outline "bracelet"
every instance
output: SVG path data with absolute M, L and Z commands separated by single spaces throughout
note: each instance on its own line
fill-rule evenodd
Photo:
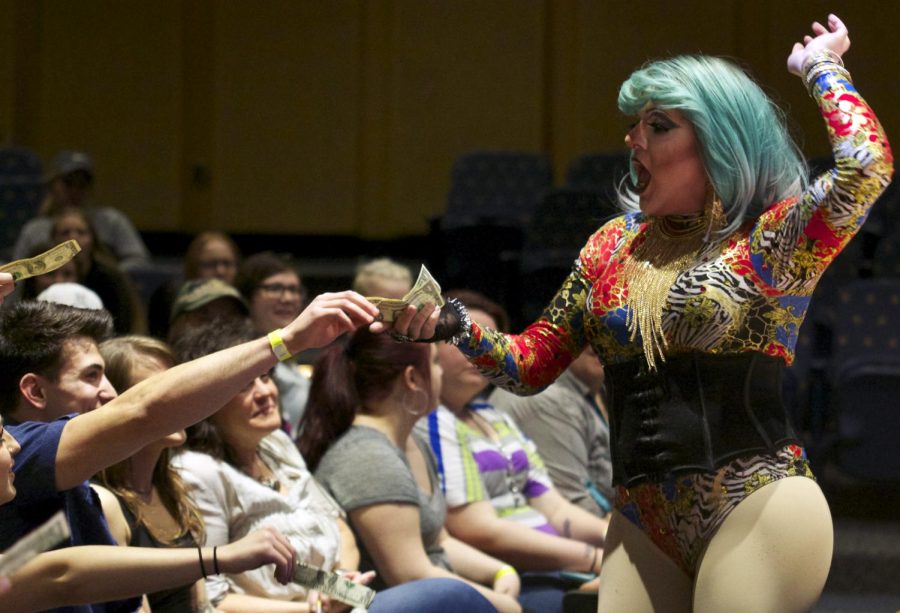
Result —
M 507 564 L 500 567 L 497 571 L 494 576 L 493 582 L 495 583 L 505 576 L 510 575 L 517 575 L 516 569 L 512 566 Z
M 203 559 L 202 554 L 202 550 L 199 545 L 197 548 L 201 573 L 201 577 L 205 579 L 207 576 Z
M 844 65 L 842 57 L 834 51 L 830 49 L 823 49 L 811 55 L 804 63 L 801 70 L 805 75 L 814 66 L 821 63 L 833 63 L 843 68 Z
M 273 352 L 279 361 L 283 362 L 292 358 L 293 356 L 285 345 L 281 334 L 283 329 L 276 329 L 269 333 L 267 337 Z
M 462 302 L 454 298 L 449 298 L 447 303 L 457 316 L 459 323 L 456 333 L 447 340 L 448 343 L 459 347 L 463 342 L 468 340 L 471 334 L 472 326 L 472 322 L 468 310 Z
M 219 567 L 217 559 L 217 546 L 214 546 L 213 551 L 214 570 L 215 574 L 219 575 L 220 573 Z

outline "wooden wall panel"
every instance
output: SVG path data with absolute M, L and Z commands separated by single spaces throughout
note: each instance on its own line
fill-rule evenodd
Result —
M 818 1 L 646 0 L 639 4 L 605 0 L 371 0 L 222 2 L 215 0 L 163 0 L 151 3 L 116 0 L 0 0 L 0 136 L 34 148 L 47 160 L 59 147 L 81 147 L 94 153 L 98 166 L 98 200 L 123 208 L 142 229 L 195 231 L 211 227 L 237 232 L 358 235 L 377 239 L 425 232 L 426 218 L 444 210 L 451 164 L 457 156 L 471 149 L 543 150 L 553 159 L 559 183 L 569 163 L 580 153 L 621 149 L 626 120 L 615 109 L 616 92 L 623 79 L 646 59 L 682 52 L 701 52 L 738 57 L 788 112 L 801 142 L 811 156 L 828 152 L 821 120 L 798 80 L 783 69 L 791 41 L 806 32 L 813 18 L 825 19 L 827 7 Z M 896 141 L 900 138 L 900 107 L 895 101 L 900 61 L 893 44 L 900 21 L 900 3 L 843 3 L 837 8 L 850 26 L 853 43 L 846 65 Z
M 536 1 L 505 0 L 488 2 L 469 0 L 450 2 L 393 2 L 391 16 L 389 173 L 391 184 L 389 195 L 389 218 L 396 232 L 423 233 L 425 217 L 445 210 L 451 163 L 458 155 L 473 149 L 543 150 L 544 80 L 544 3 Z
M 38 97 L 40 113 L 36 117 L 35 142 L 30 144 L 48 161 L 59 148 L 83 148 L 95 157 L 97 177 L 96 201 L 125 209 L 138 227 L 151 230 L 177 225 L 180 212 L 179 156 L 180 146 L 180 9 L 177 0 L 126 4 L 117 0 L 93 0 L 89 2 L 44 2 L 41 26 L 41 61 Z
M 220 2 L 215 4 L 214 53 L 213 163 L 212 167 L 213 225 L 244 232 L 350 234 L 357 231 L 360 79 L 359 53 L 361 18 L 360 4 L 348 1 L 300 2 L 287 0 L 258 2 Z

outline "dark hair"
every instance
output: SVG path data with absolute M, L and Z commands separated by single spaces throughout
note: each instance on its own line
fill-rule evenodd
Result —
M 156 539 L 173 546 L 177 540 L 190 533 L 198 543 L 203 542 L 205 533 L 203 519 L 198 509 L 189 496 L 187 488 L 176 469 L 171 465 L 172 449 L 167 448 L 162 451 L 153 471 L 152 482 L 156 488 L 163 505 L 179 525 L 179 533 L 167 538 L 158 534 L 144 522 L 140 497 L 130 486 L 131 457 L 103 469 L 96 476 L 97 481 L 115 493 L 127 506 L 139 523 L 143 523 Z M 107 376 L 117 391 L 123 392 L 134 385 L 134 370 L 138 364 L 155 359 L 167 368 L 174 366 L 175 359 L 171 350 L 164 342 L 149 337 L 134 335 L 107 340 L 98 347 L 106 363 Z
M 456 289 L 445 292 L 444 296 L 447 298 L 455 298 L 459 300 L 469 309 L 475 309 L 483 311 L 492 317 L 497 322 L 497 330 L 503 332 L 509 332 L 509 317 L 505 308 L 498 303 L 492 300 L 483 294 L 474 290 L 466 289 Z
M 425 376 L 425 380 L 430 382 L 430 345 L 396 341 L 386 334 L 374 334 L 361 327 L 354 333 L 329 346 L 320 356 L 315 367 L 306 408 L 300 426 L 301 434 L 297 444 L 310 470 L 314 470 L 327 450 L 351 425 L 356 414 L 368 401 L 382 399 L 389 394 L 393 383 L 408 366 L 412 366 Z
M 174 340 L 172 347 L 179 362 L 183 363 L 256 339 L 257 335 L 251 321 L 245 318 L 239 319 L 218 319 L 208 323 L 185 329 L 182 335 Z M 234 465 L 238 463 L 231 449 L 226 443 L 215 425 L 207 418 L 187 428 L 187 447 L 193 450 L 205 453 Z
M 274 275 L 285 272 L 293 272 L 300 279 L 295 260 L 288 254 L 276 254 L 270 251 L 265 251 L 251 256 L 244 260 L 239 269 L 235 281 L 235 286 L 248 301 L 252 299 L 254 291 L 266 279 Z
M 200 277 L 199 260 L 200 254 L 207 244 L 216 241 L 225 243 L 230 249 L 235 259 L 235 264 L 239 263 L 241 258 L 241 254 L 240 250 L 232 238 L 223 232 L 215 231 L 206 231 L 197 235 L 190 243 L 187 249 L 184 260 L 184 276 L 186 280 L 196 279 Z
M 35 373 L 54 381 L 58 378 L 65 341 L 79 337 L 91 339 L 98 344 L 112 335 L 112 322 L 110 314 L 103 310 L 82 309 L 43 301 L 25 301 L 14 304 L 0 312 L 0 414 L 7 415 L 15 410 L 20 396 L 18 383 L 26 373 Z

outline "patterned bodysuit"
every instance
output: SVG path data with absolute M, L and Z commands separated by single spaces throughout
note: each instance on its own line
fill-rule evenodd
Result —
M 797 336 L 814 288 L 822 273 L 862 225 L 872 204 L 890 181 L 893 170 L 891 150 L 877 118 L 849 81 L 828 71 L 817 78 L 813 92 L 828 131 L 837 167 L 817 178 L 799 197 L 777 202 L 723 240 L 709 244 L 671 286 L 663 316 L 667 359 L 690 354 L 729 356 L 756 353 L 792 364 Z M 628 213 L 607 223 L 588 240 L 568 277 L 542 316 L 519 335 L 505 335 L 473 324 L 471 334 L 460 343 L 460 349 L 496 384 L 520 394 L 536 393 L 551 383 L 589 342 L 605 365 L 621 364 L 642 356 L 641 341 L 629 341 L 627 298 L 628 281 L 621 272 L 635 241 L 647 227 L 642 213 Z M 793 445 L 716 464 L 712 473 L 672 474 L 638 484 L 623 484 L 622 475 L 613 475 L 619 490 L 616 508 L 643 530 L 692 577 L 707 541 L 732 508 L 755 489 L 778 478 L 795 474 L 811 476 L 801 449 Z

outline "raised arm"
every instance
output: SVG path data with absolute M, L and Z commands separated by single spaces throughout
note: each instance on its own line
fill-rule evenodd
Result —
M 761 216 L 752 234 L 752 256 L 756 270 L 767 283 L 783 292 L 811 291 L 818 277 L 861 227 L 872 205 L 891 180 L 893 165 L 891 149 L 877 117 L 853 85 L 841 58 L 851 45 L 847 28 L 835 15 L 829 15 L 827 27 L 817 22 L 812 25 L 812 33 L 794 45 L 788 60 L 789 71 L 803 78 L 811 96 L 815 100 L 824 119 L 835 160 L 835 168 L 815 179 L 796 202 L 784 201 L 772 207 Z
M 267 338 L 261 338 L 172 368 L 140 383 L 97 410 L 75 417 L 66 425 L 61 438 L 56 463 L 56 486 L 61 491 L 76 486 L 102 469 L 128 457 L 150 442 L 197 422 L 218 410 L 256 376 L 272 368 L 277 361 Z M 374 320 L 378 310 L 359 295 L 349 292 L 319 295 L 281 334 L 289 353 L 296 354 L 306 349 L 323 346 L 342 334 Z

